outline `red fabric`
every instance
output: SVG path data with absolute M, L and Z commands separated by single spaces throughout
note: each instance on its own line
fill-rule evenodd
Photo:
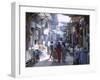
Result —
M 60 48 L 56 48 L 56 50 L 58 62 L 60 62 L 61 58 L 61 49 Z
M 54 59 L 57 59 L 57 53 L 55 48 L 54 52 L 54 56 L 53 54 Z

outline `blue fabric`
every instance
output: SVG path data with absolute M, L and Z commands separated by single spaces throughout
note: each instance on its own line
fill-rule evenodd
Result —
M 36 51 L 33 51 L 33 56 L 37 56 L 42 54 L 42 52 L 38 50 L 34 50 Z
M 88 59 L 88 57 L 87 53 L 84 52 L 80 52 L 80 56 L 79 63 L 82 64 L 86 64 Z
M 86 64 L 90 62 L 88 61 L 89 59 L 88 53 L 84 51 L 78 51 L 74 53 L 74 57 L 75 63 L 78 59 L 79 64 Z

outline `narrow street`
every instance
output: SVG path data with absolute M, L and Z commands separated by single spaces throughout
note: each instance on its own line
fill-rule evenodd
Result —
M 26 13 L 26 49 L 25 57 L 26 67 L 35 67 L 48 66 L 52 66 L 69 65 L 74 65 L 89 64 L 89 28 L 89 16 L 87 15 L 78 15 L 70 14 L 72 15 L 67 14 L 45 13 Z

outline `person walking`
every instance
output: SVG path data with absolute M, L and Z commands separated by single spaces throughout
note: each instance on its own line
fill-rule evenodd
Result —
M 64 41 L 62 44 L 62 62 L 65 63 L 66 61 L 66 56 L 67 52 L 66 47 Z
M 50 48 L 51 52 L 50 50 L 50 58 L 53 57 L 54 46 L 53 45 L 53 41 L 51 41 Z
M 58 63 L 60 63 L 61 59 L 61 45 L 59 41 L 56 48 L 57 55 Z

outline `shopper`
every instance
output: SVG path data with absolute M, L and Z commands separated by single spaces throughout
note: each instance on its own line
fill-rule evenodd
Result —
M 51 41 L 50 47 L 51 53 L 50 54 L 50 58 L 53 57 L 54 46 L 53 45 L 53 41 Z
M 67 52 L 65 44 L 65 42 L 63 42 L 62 45 L 62 62 L 65 63 L 66 61 L 66 56 Z
M 60 63 L 61 59 L 61 45 L 59 41 L 56 48 L 57 55 L 58 63 Z

